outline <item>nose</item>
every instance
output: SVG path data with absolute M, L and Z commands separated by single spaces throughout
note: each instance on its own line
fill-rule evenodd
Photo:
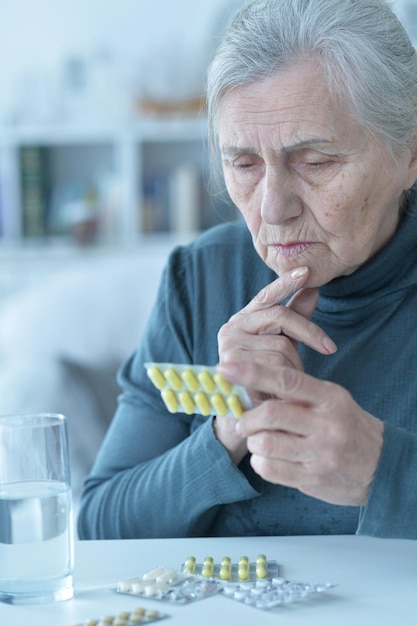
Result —
M 301 199 L 291 179 L 291 174 L 287 171 L 283 171 L 277 166 L 266 168 L 263 180 L 263 190 L 261 204 L 261 216 L 265 223 L 273 225 L 279 225 L 292 218 L 297 217 L 302 213 L 303 207 Z

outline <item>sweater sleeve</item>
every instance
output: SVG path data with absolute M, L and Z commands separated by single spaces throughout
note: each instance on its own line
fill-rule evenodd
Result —
M 175 537 L 206 536 L 221 504 L 246 499 L 257 495 L 244 476 L 233 464 L 223 447 L 214 437 L 211 421 L 207 421 L 191 435 L 162 455 L 126 468 L 122 464 L 124 450 L 120 450 L 120 467 L 108 478 L 104 478 L 105 467 L 102 460 L 98 465 L 94 476 L 90 478 L 85 501 L 78 520 L 78 531 L 81 539 Z M 106 442 L 110 447 L 114 443 L 111 436 Z M 136 429 L 135 436 L 143 434 L 140 429 Z
M 400 538 L 417 539 L 417 491 L 416 487 L 417 467 L 417 435 L 385 423 L 384 442 L 381 457 L 371 490 L 367 505 L 362 509 L 357 534 L 388 538 Z
M 182 254 L 173 254 L 164 273 L 157 300 L 139 349 L 121 368 L 119 378 L 122 390 L 118 408 L 92 470 L 84 485 L 78 518 L 78 535 L 83 539 L 207 536 L 220 507 L 225 504 L 255 497 L 260 494 L 241 470 L 233 464 L 226 450 L 216 439 L 212 425 L 212 418 L 204 418 L 200 415 L 170 414 L 164 406 L 159 393 L 148 380 L 144 366 L 144 362 L 195 362 L 195 344 L 202 345 L 192 307 L 203 299 L 198 282 L 189 270 L 190 259 L 180 259 Z M 218 320 L 214 320 L 211 329 L 206 318 L 202 318 L 208 351 L 202 355 L 206 363 L 215 363 L 217 356 L 217 336 Z

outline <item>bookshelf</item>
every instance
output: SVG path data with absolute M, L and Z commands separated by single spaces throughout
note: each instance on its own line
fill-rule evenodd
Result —
M 143 118 L 115 127 L 102 126 L 92 127 L 52 125 L 0 129 L 0 247 L 36 245 L 40 246 L 72 244 L 111 246 L 133 246 L 145 238 L 166 236 L 180 239 L 194 234 L 216 223 L 237 218 L 236 210 L 222 197 L 208 192 L 209 160 L 206 138 L 207 125 L 205 117 L 188 118 L 182 117 Z

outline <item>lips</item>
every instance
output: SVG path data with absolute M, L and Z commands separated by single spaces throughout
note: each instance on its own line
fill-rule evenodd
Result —
M 294 242 L 286 244 L 271 244 L 270 247 L 277 251 L 279 254 L 285 258 L 291 258 L 296 257 L 315 245 L 315 242 Z

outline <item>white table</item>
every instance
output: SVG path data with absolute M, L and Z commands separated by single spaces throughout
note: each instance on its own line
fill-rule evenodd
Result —
M 351 536 L 329 536 L 325 537 L 279 537 L 180 539 L 76 542 L 75 596 L 72 600 L 53 605 L 27 606 L 14 606 L 0 604 L 0 626 L 73 626 L 89 619 L 133 609 L 140 606 L 169 613 L 169 618 L 156 624 L 171 626 L 212 626 L 237 624 L 254 626 L 272 624 L 314 626 L 407 626 L 417 623 L 417 541 L 377 539 Z M 268 559 L 277 559 L 282 566 L 283 576 L 292 579 L 315 582 L 333 582 L 338 586 L 317 599 L 275 608 L 271 611 L 261 611 L 218 595 L 183 606 L 168 604 L 156 600 L 139 598 L 115 593 L 112 588 L 118 581 L 142 574 L 159 565 L 177 567 L 191 554 L 201 561 L 207 556 L 213 556 L 217 562 L 227 554 L 236 562 L 243 553 L 252 560 L 260 553 L 264 553 Z

